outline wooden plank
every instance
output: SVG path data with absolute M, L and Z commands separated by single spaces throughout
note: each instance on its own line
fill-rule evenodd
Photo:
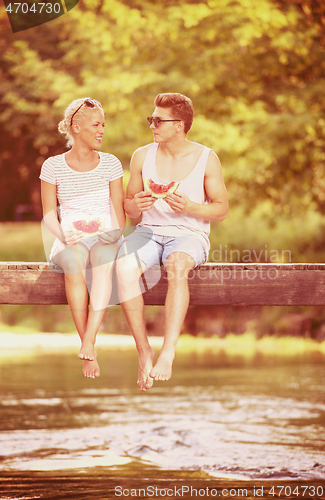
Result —
M 189 275 L 190 305 L 325 305 L 325 270 L 285 269 L 279 269 L 275 266 L 266 266 L 262 265 L 244 269 L 243 267 L 235 268 L 212 269 L 200 267 Z M 149 291 L 144 295 L 146 304 L 158 304 L 163 303 L 167 288 L 167 281 L 166 274 L 164 273 L 156 286 L 151 289 L 150 274 L 147 279 Z
M 48 269 L 41 270 L 37 269 L 0 270 L 0 303 L 5 304 L 66 304 L 64 277 L 63 273 L 58 273 Z
M 190 304 L 195 305 L 325 305 L 325 264 L 298 264 L 294 263 L 286 264 L 278 264 L 208 263 L 191 272 L 189 276 Z M 67 304 L 66 300 L 63 273 L 49 267 L 47 263 L 8 263 L 0 263 L 0 304 Z M 144 289 L 149 290 L 143 294 L 146 305 L 159 305 L 164 304 L 167 288 L 167 277 L 162 268 L 156 266 L 144 274 Z M 117 303 L 116 285 L 113 303 Z

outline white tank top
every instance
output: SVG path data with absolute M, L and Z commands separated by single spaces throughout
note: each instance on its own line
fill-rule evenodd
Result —
M 193 235 L 199 237 L 205 244 L 208 252 L 210 245 L 209 241 L 210 225 L 209 221 L 187 214 L 176 214 L 163 199 L 158 199 L 150 210 L 143 212 L 142 220 L 139 226 L 150 227 L 155 234 L 166 236 L 178 236 Z M 204 179 L 207 161 L 211 149 L 204 146 L 202 152 L 195 166 L 185 179 L 181 181 L 177 190 L 178 191 L 187 195 L 191 201 L 201 204 L 209 203 L 205 196 L 204 185 Z M 159 143 L 153 143 L 149 149 L 144 162 L 142 170 L 142 178 L 151 178 L 156 184 L 169 184 L 158 177 L 156 166 L 156 157 Z

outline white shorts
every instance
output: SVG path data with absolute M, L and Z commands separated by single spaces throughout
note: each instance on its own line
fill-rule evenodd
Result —
M 57 238 L 56 238 L 53 244 L 50 254 L 49 258 L 51 262 L 53 257 L 53 256 L 67 248 L 67 245 L 65 244 Z M 99 240 L 97 235 L 92 237 L 83 239 L 78 242 L 83 244 L 87 247 L 89 251 L 95 243 L 99 241 Z

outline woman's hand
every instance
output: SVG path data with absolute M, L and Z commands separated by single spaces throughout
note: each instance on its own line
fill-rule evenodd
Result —
M 103 232 L 98 234 L 98 238 L 101 243 L 106 244 L 111 244 L 116 242 L 120 239 L 122 235 L 122 230 L 118 229 L 113 230 L 105 228 L 100 228 Z
M 82 240 L 85 236 L 83 232 L 78 230 L 77 231 L 67 230 L 63 230 L 61 226 L 61 238 L 62 242 L 69 246 L 73 245 L 77 243 Z

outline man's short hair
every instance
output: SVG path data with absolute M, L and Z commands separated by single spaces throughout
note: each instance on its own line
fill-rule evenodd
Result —
M 171 108 L 172 115 L 176 118 L 182 120 L 184 123 L 184 132 L 187 133 L 190 129 L 192 125 L 194 114 L 194 110 L 193 105 L 191 99 L 179 93 L 161 93 L 156 96 L 154 103 L 155 107 Z

